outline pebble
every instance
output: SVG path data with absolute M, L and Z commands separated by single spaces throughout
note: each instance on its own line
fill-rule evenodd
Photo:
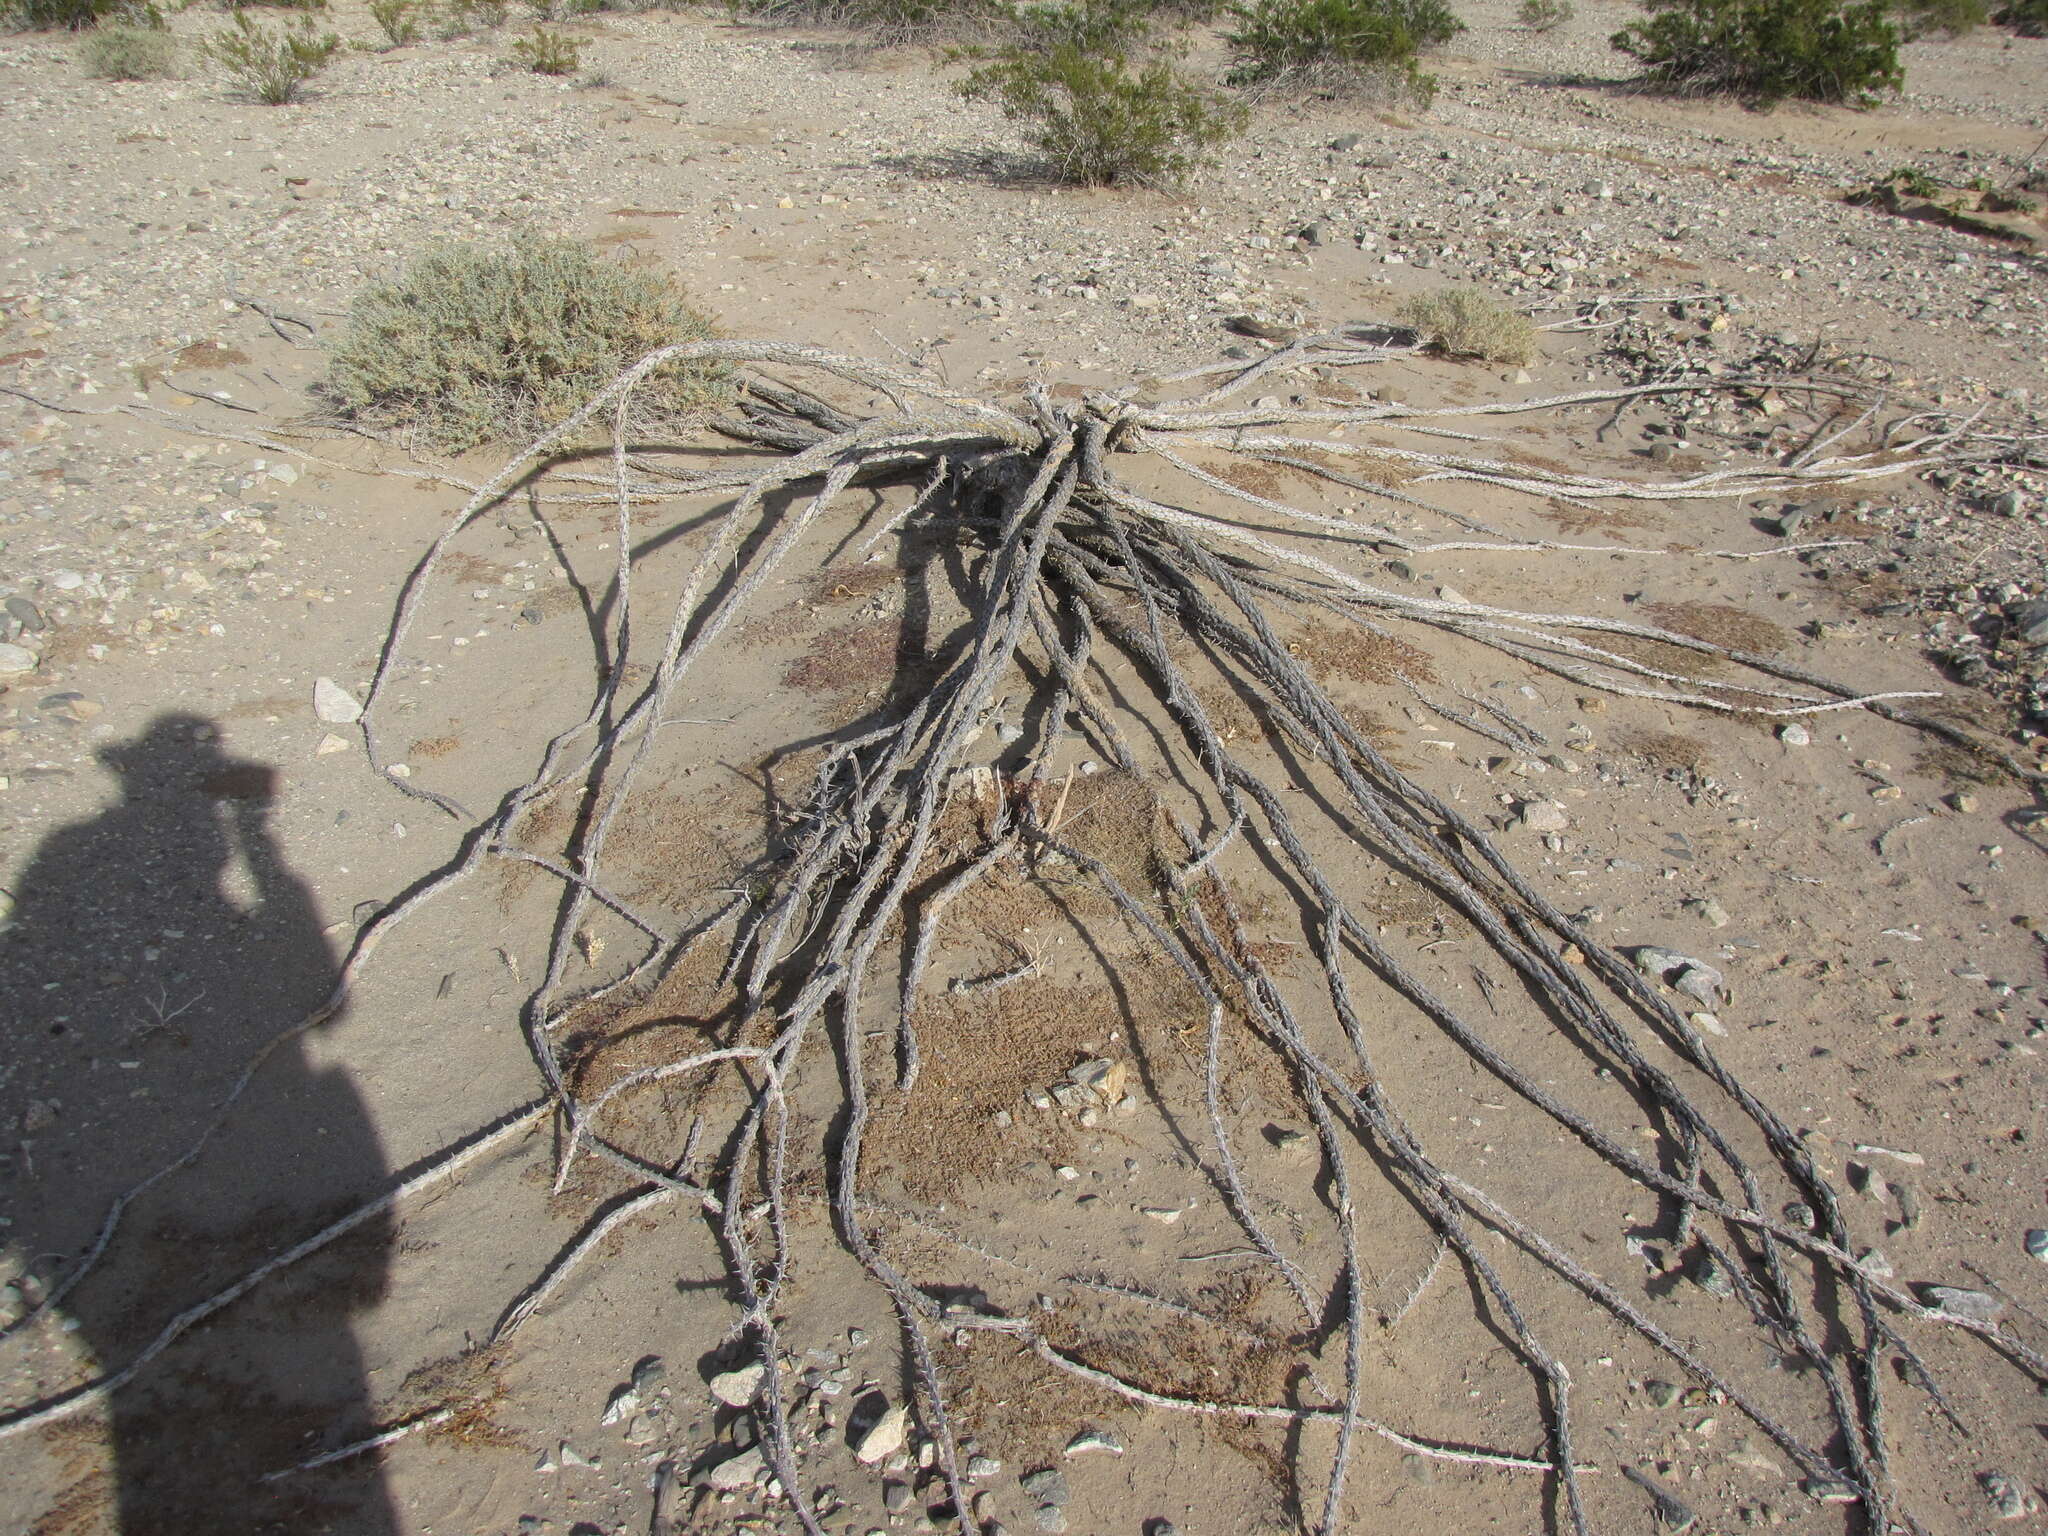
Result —
M 1559 832 L 1568 828 L 1569 821 L 1563 806 L 1554 801 L 1540 800 L 1524 802 L 1518 807 L 1518 814 L 1521 825 L 1530 830 L 1541 832 Z
M 1811 744 L 1811 736 L 1807 727 L 1796 722 L 1791 722 L 1780 726 L 1777 733 L 1779 741 L 1788 747 L 1805 747 Z
M 1033 1514 L 1033 1529 L 1051 1536 L 1059 1536 L 1067 1530 L 1068 1523 L 1062 1507 L 1054 1504 L 1042 1504 L 1036 1508 Z
M 355 723 L 362 716 L 362 706 L 353 695 L 329 678 L 322 676 L 315 680 L 313 699 L 316 718 L 325 724 L 344 725 Z
M 866 1465 L 873 1465 L 884 1460 L 902 1449 L 907 1437 L 909 1424 L 909 1410 L 907 1405 L 898 1405 L 887 1410 L 861 1437 L 855 1452 L 857 1460 Z
M 1064 1449 L 1064 1455 L 1070 1458 L 1093 1452 L 1099 1452 L 1119 1456 L 1124 1454 L 1125 1448 L 1118 1438 L 1106 1432 L 1092 1430 L 1079 1433 L 1072 1438 Z M 1176 1210 L 1174 1218 L 1180 1214 Z
M 1731 919 L 1724 907 L 1714 897 L 1695 898 L 1685 904 L 1689 911 L 1717 929 L 1727 926 Z
M 37 667 L 39 660 L 37 653 L 21 645 L 11 642 L 0 642 L 0 675 L 16 675 L 32 672 Z
M 2044 1263 L 2048 1263 L 2048 1229 L 2030 1229 L 2024 1235 L 2024 1247 L 2028 1255 Z
M 765 1364 L 757 1361 L 711 1377 L 709 1384 L 711 1395 L 723 1404 L 734 1407 L 744 1407 L 752 1402 L 765 1375 Z
M 1923 1302 L 1933 1309 L 1950 1317 L 1982 1324 L 1995 1324 L 2003 1314 L 2004 1304 L 1986 1292 L 1934 1284 L 1925 1284 L 1916 1287 Z
M 315 750 L 316 755 L 331 755 L 349 751 L 352 744 L 346 739 L 330 732 L 324 735 Z
M 1978 1480 L 1992 1509 L 1993 1517 L 1999 1520 L 2010 1520 L 2022 1518 L 2028 1513 L 2028 1499 L 2025 1485 L 2007 1473 L 1995 1469 L 1981 1473 Z
M 741 1452 L 709 1468 L 700 1479 L 702 1484 L 716 1491 L 734 1491 L 757 1486 L 769 1473 L 763 1450 L 757 1446 Z
M 1668 1409 L 1677 1401 L 1680 1394 L 1679 1388 L 1673 1383 L 1661 1380 L 1651 1380 L 1644 1383 L 1645 1394 L 1654 1407 L 1661 1409 Z
M 1057 1468 L 1043 1468 L 1024 1475 L 1020 1479 L 1020 1485 L 1026 1493 L 1043 1503 L 1056 1505 L 1065 1503 L 1069 1496 L 1069 1489 L 1063 1472 Z
M 985 1481 L 1000 1474 L 1003 1465 L 999 1459 L 985 1455 L 978 1454 L 970 1457 L 965 1470 L 966 1478 L 971 1481 Z

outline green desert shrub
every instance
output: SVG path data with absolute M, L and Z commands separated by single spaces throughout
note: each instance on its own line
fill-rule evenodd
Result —
M 124 20 L 105 22 L 83 35 L 79 48 L 80 63 L 92 78 L 119 81 L 140 81 L 175 78 L 183 72 L 179 43 L 161 23 L 153 25 Z
M 1650 83 L 1685 94 L 1727 94 L 1768 104 L 1786 98 L 1857 104 L 1900 85 L 1903 75 L 1898 59 L 1899 33 L 1883 0 L 1642 0 L 1648 16 L 1612 35 L 1612 46 L 1643 63 Z
M 1225 38 L 1236 60 L 1230 79 L 1237 84 L 1260 84 L 1293 81 L 1325 89 L 1356 83 L 1398 88 L 1425 101 L 1434 94 L 1435 80 L 1420 69 L 1417 59 L 1422 50 L 1442 44 L 1465 29 L 1443 0 L 1255 0 L 1230 8 L 1237 25 Z
M 436 451 L 459 452 L 493 439 L 528 436 L 565 419 L 632 363 L 663 346 L 709 337 L 713 326 L 670 276 L 605 258 L 587 242 L 528 235 L 495 245 L 463 244 L 428 250 L 393 281 L 373 285 L 357 296 L 342 334 L 333 345 L 322 395 L 343 417 L 411 433 Z M 669 366 L 651 375 L 634 396 L 643 424 L 670 423 L 724 397 L 723 370 L 695 364 Z
M 579 65 L 582 43 L 564 32 L 537 26 L 528 36 L 514 40 L 511 46 L 512 55 L 534 73 L 557 76 L 573 74 Z
M 1994 15 L 1993 19 L 2001 26 L 2009 28 L 2023 36 L 2032 37 L 2048 36 L 2048 0 L 2009 0 Z
M 320 73 L 341 45 L 335 33 L 316 33 L 311 17 L 301 16 L 295 25 L 271 30 L 254 21 L 244 10 L 234 12 L 232 27 L 216 34 L 203 46 L 206 54 L 220 64 L 233 82 L 253 99 L 269 105 L 284 105 L 301 100 L 305 85 Z
M 436 35 L 445 41 L 472 35 L 477 32 L 494 30 L 505 23 L 509 9 L 507 0 L 446 0 L 436 11 Z
M 1990 19 L 1989 0 L 1894 0 L 1892 8 L 1903 39 L 1909 41 L 1935 35 L 1952 38 L 1962 36 Z
M 1524 27 L 1537 32 L 1549 32 L 1572 18 L 1576 11 L 1570 0 L 1522 0 L 1516 12 L 1518 22 Z
M 985 36 L 999 28 L 1008 7 L 996 0 L 871 0 L 730 0 L 732 11 L 743 19 L 770 24 L 841 28 L 861 34 L 866 41 L 887 46 L 928 42 L 964 36 Z
M 1478 289 L 1450 288 L 1409 298 L 1400 308 L 1398 318 L 1417 333 L 1422 340 L 1450 356 L 1476 358 L 1484 361 L 1522 365 L 1535 356 L 1537 332 L 1530 318 Z
M 995 53 L 957 86 L 966 99 L 996 101 L 1006 118 L 1026 124 L 1026 140 L 1046 156 L 1059 180 L 1082 185 L 1165 185 L 1178 181 L 1201 160 L 1205 151 L 1243 130 L 1244 110 L 1184 76 L 1162 49 L 1145 52 L 1147 22 L 1132 6 L 1112 2 L 1066 6 L 1040 5 L 1015 13 L 1018 39 Z
M 106 20 L 118 18 L 130 9 L 130 0 L 0 0 L 0 30 L 86 30 Z
M 426 8 L 421 0 L 370 0 L 368 10 L 392 47 L 402 47 L 419 42 L 423 35 L 422 19 Z

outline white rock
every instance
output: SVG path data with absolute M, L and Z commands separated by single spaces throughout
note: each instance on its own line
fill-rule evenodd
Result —
M 740 1490 L 758 1485 L 767 1474 L 768 1469 L 762 1449 L 756 1447 L 742 1452 L 708 1469 L 701 1478 L 701 1483 L 714 1490 L 724 1492 Z
M 1121 1456 L 1125 1448 L 1115 1437 L 1104 1432 L 1090 1430 L 1079 1433 L 1067 1444 L 1063 1454 L 1068 1458 L 1092 1452 L 1100 1452 Z
M 323 676 L 317 678 L 314 687 L 314 708 L 316 716 L 323 723 L 338 725 L 353 724 L 361 718 L 362 705 L 346 690 L 329 678 Z
M 33 671 L 39 662 L 36 653 L 23 646 L 12 643 L 0 643 L 0 675 L 17 675 Z
M 1524 802 L 1517 808 L 1521 824 L 1525 827 L 1538 832 L 1555 832 L 1567 829 L 1569 822 L 1563 806 L 1553 801 L 1542 800 Z
M 328 732 L 316 746 L 316 755 L 332 755 L 350 750 L 351 745 L 344 737 Z
M 1804 747 L 1810 745 L 1811 739 L 1810 733 L 1804 725 L 1794 722 L 1782 725 L 1778 731 L 1778 739 L 1784 744 L 1790 747 Z
M 874 1465 L 901 1450 L 907 1437 L 909 1418 L 908 1405 L 899 1405 L 890 1409 L 865 1432 L 856 1448 L 856 1458 L 865 1465 Z
M 765 1373 L 765 1366 L 757 1361 L 712 1377 L 709 1383 L 711 1394 L 721 1403 L 734 1407 L 744 1407 L 753 1401 Z

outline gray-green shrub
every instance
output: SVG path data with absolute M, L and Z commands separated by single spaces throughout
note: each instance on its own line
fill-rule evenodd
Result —
M 177 78 L 182 72 L 182 57 L 179 42 L 162 26 L 110 20 L 84 34 L 79 45 L 80 62 L 86 73 L 93 78 L 120 81 L 140 81 Z
M 586 242 L 527 235 L 496 245 L 466 244 L 441 247 L 419 256 L 397 279 L 366 288 L 353 303 L 345 329 L 330 349 L 330 367 L 320 393 L 343 417 L 405 431 L 433 449 L 456 453 L 494 439 L 528 436 L 569 416 L 627 367 L 659 347 L 709 337 L 713 326 L 670 276 L 605 258 Z M 723 370 L 707 365 L 673 365 L 651 374 L 635 395 L 636 408 L 646 423 L 671 422 L 724 398 Z
M 564 32 L 537 26 L 529 35 L 514 40 L 511 46 L 512 55 L 534 73 L 552 76 L 572 75 L 579 65 L 582 43 Z
M 1255 0 L 1230 8 L 1237 26 L 1225 37 L 1237 60 L 1230 79 L 1241 85 L 1293 81 L 1324 88 L 1354 83 L 1395 87 L 1426 102 L 1434 94 L 1435 80 L 1419 68 L 1419 52 L 1447 41 L 1465 28 L 1443 0 Z
M 422 0 L 371 0 L 367 8 L 392 47 L 402 47 L 419 42 L 423 35 L 421 18 L 425 8 Z
M 203 44 L 205 54 L 220 63 L 233 82 L 257 101 L 274 106 L 300 101 L 306 84 L 320 73 L 340 46 L 340 38 L 332 32 L 316 33 L 311 17 L 301 16 L 294 25 L 273 29 L 262 26 L 242 10 L 234 12 L 231 26 Z
M 1403 323 L 1414 329 L 1425 344 L 1434 345 L 1447 355 L 1523 365 L 1535 356 L 1537 333 L 1529 317 L 1478 289 L 1448 288 L 1412 297 L 1397 312 Z
M 1612 35 L 1611 45 L 1643 63 L 1648 82 L 1684 94 L 1726 94 L 1767 104 L 1787 98 L 1859 104 L 1900 85 L 1904 76 L 1898 59 L 1899 33 L 1885 0 L 1642 0 L 1648 16 Z
M 1026 123 L 1026 140 L 1046 156 L 1057 179 L 1081 185 L 1166 185 L 1182 179 L 1211 147 L 1243 131 L 1244 109 L 1183 76 L 1163 49 L 1147 49 L 1148 24 L 1135 7 L 1115 0 L 1085 0 L 1079 5 L 1039 5 L 1014 13 L 1015 41 L 995 51 L 956 88 L 969 100 L 994 100 L 1009 119 Z

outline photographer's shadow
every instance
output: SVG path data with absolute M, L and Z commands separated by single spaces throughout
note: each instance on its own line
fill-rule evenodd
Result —
M 0 1200 L 11 1222 L 0 1235 L 18 1290 L 32 1303 L 69 1284 L 115 1199 L 204 1143 L 190 1161 L 150 1185 L 126 1209 L 113 1242 L 54 1308 L 81 1344 L 73 1379 L 126 1364 L 176 1315 L 384 1187 L 387 1169 L 370 1117 L 343 1069 L 316 1064 L 309 1035 L 278 1036 L 328 997 L 338 974 L 307 890 L 284 864 L 268 824 L 276 771 L 224 755 L 210 721 L 170 713 L 99 755 L 120 776 L 121 800 L 93 819 L 51 832 L 12 891 L 14 913 L 0 934 Z M 373 1454 L 316 1471 L 265 1479 L 371 1433 L 371 1402 L 351 1316 L 382 1296 L 391 1233 L 379 1220 L 269 1281 L 194 1329 L 110 1399 L 111 1467 L 66 1491 L 63 1503 L 105 1502 L 109 1525 L 127 1536 L 250 1536 L 260 1532 L 382 1536 L 397 1529 Z M 218 1110 L 265 1046 L 274 1042 L 223 1119 Z

